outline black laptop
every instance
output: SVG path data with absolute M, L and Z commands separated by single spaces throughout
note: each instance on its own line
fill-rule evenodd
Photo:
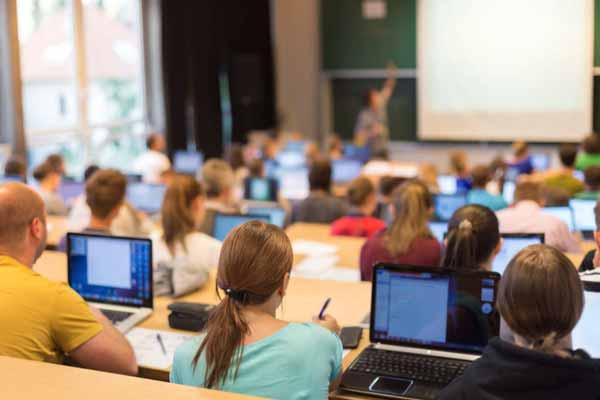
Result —
M 362 352 L 343 375 L 340 388 L 345 391 L 398 399 L 432 399 L 457 376 L 461 375 L 466 367 L 480 356 L 489 339 L 499 335 L 499 314 L 495 307 L 500 274 L 487 271 L 459 271 L 430 267 L 377 264 L 373 276 L 370 330 L 371 345 Z

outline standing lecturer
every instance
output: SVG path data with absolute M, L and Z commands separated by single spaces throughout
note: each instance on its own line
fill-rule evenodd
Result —
M 355 127 L 355 138 L 357 143 L 369 147 L 372 156 L 381 156 L 386 154 L 389 137 L 389 133 L 387 113 L 387 107 L 389 99 L 393 93 L 396 83 L 396 67 L 390 62 L 387 69 L 387 78 L 382 89 L 379 90 L 372 88 L 367 91 L 364 96 L 364 107 L 359 114 L 357 120 Z

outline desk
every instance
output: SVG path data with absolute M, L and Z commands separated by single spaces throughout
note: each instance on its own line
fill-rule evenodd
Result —
M 282 308 L 277 316 L 288 321 L 299 322 L 310 321 L 320 308 L 327 297 L 332 297 L 332 301 L 327 312 L 335 317 L 342 326 L 357 325 L 370 310 L 371 292 L 371 284 L 367 282 L 351 282 L 321 281 L 298 278 L 291 278 L 288 290 L 288 295 L 284 298 Z M 67 277 L 66 266 L 66 255 L 58 252 L 46 251 L 38 261 L 34 267 L 36 271 L 52 280 L 66 281 Z M 167 317 L 169 313 L 167 306 L 175 300 L 167 297 L 156 297 L 154 307 L 154 314 L 138 326 L 145 328 L 191 333 L 187 331 L 177 331 L 169 328 Z M 215 271 L 211 271 L 207 285 L 195 292 L 177 299 L 177 301 L 186 301 L 213 304 L 219 302 L 215 290 Z M 141 376 L 162 380 L 168 380 L 168 370 L 158 370 L 146 368 L 141 364 L 140 369 Z
M 47 216 L 47 228 L 48 232 L 47 243 L 47 247 L 50 249 L 56 249 L 61 239 L 67 232 L 67 218 L 58 216 Z
M 338 267 L 343 267 L 357 269 L 359 268 L 359 261 L 360 251 L 366 239 L 362 238 L 342 236 L 334 236 L 330 234 L 330 225 L 324 224 L 319 224 L 297 223 L 287 228 L 286 232 L 291 241 L 304 240 L 324 243 L 336 246 L 338 250 L 337 254 L 340 259 Z M 302 257 L 294 255 L 294 264 L 298 263 Z
M 5 357 L 0 357 L 0 371 L 2 371 L 2 398 L 7 399 L 32 400 L 82 400 L 101 400 L 126 398 L 130 400 L 162 400 L 215 399 L 219 400 L 254 399 L 252 397 L 178 385 L 144 379 L 53 364 Z

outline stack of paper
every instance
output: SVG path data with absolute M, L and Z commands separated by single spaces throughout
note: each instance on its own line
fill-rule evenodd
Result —
M 358 270 L 350 268 L 336 267 L 339 261 L 339 257 L 334 255 L 317 257 L 315 256 L 310 256 L 304 259 L 296 265 L 291 275 L 308 279 L 348 281 L 356 282 L 360 280 L 360 274 Z
M 301 240 L 295 240 L 292 244 L 294 254 L 298 255 L 315 256 L 322 256 L 336 254 L 338 250 L 336 246 L 313 241 Z
M 178 346 L 191 339 L 193 336 L 164 331 L 141 328 L 133 328 L 126 336 L 133 348 L 139 365 L 156 369 L 169 369 L 172 363 L 175 352 Z M 164 346 L 164 353 L 158 338 L 159 334 Z

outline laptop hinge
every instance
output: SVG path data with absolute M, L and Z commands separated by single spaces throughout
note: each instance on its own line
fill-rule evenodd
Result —
M 415 354 L 420 355 L 438 357 L 454 359 L 468 361 L 474 361 L 481 356 L 478 354 L 472 354 L 452 352 L 445 351 L 402 346 L 377 343 L 371 345 L 376 349 L 380 350 L 393 351 Z

